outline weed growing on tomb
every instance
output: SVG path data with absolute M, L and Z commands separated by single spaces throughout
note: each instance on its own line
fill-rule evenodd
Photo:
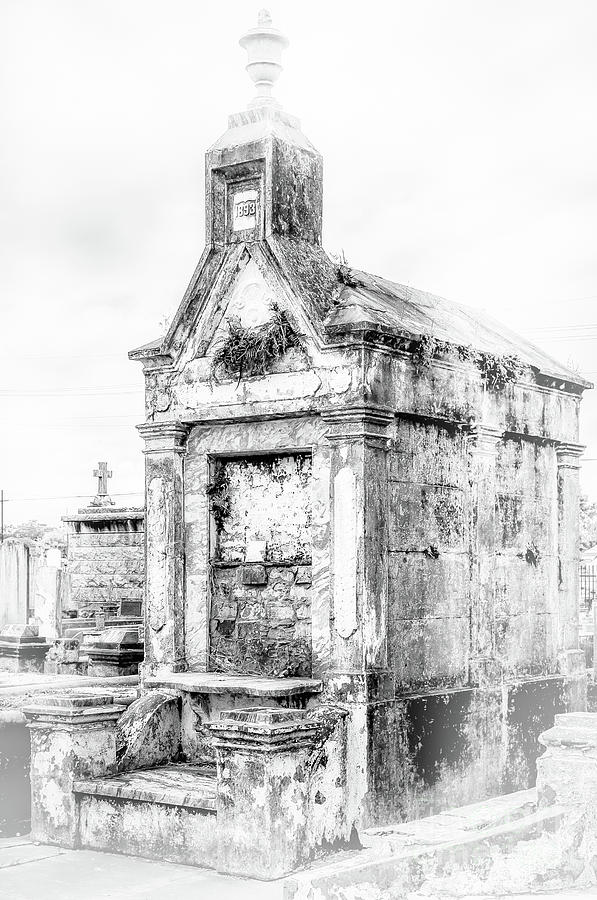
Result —
M 212 371 L 213 375 L 235 376 L 239 379 L 256 375 L 264 375 L 273 362 L 293 348 L 303 349 L 303 341 L 292 325 L 286 313 L 273 303 L 271 303 L 272 318 L 264 324 L 253 327 L 244 327 L 236 316 L 228 321 L 228 337 L 217 349 L 213 358 Z
M 536 567 L 540 560 L 540 552 L 535 544 L 530 544 L 527 548 L 525 552 L 517 554 L 518 558 L 525 559 L 527 563 Z
M 489 388 L 499 390 L 504 389 L 507 384 L 514 382 L 519 378 L 524 370 L 524 366 L 516 355 L 498 355 L 487 352 L 480 352 L 477 357 L 476 362 L 481 372 L 481 376 Z
M 339 283 L 348 287 L 357 287 L 358 282 L 351 267 L 348 265 L 343 249 L 338 255 L 331 255 L 336 264 L 336 276 Z
M 471 362 L 476 364 L 487 387 L 496 390 L 503 390 L 507 385 L 518 380 L 524 371 L 524 365 L 516 355 L 499 355 L 484 351 L 475 351 L 470 345 L 455 345 L 425 333 L 413 344 L 413 359 L 417 370 L 429 369 L 433 360 L 443 355 L 449 358 L 454 358 L 461 362 Z
M 353 274 L 353 270 L 346 264 L 343 263 L 337 266 L 337 279 L 342 284 L 349 287 L 356 287 L 358 282 Z
M 210 499 L 211 512 L 213 516 L 216 526 L 219 532 L 230 513 L 231 503 L 228 480 L 225 466 L 219 464 L 215 470 L 212 482 L 207 486 L 206 491 Z
M 416 343 L 413 350 L 413 360 L 417 369 L 425 369 L 429 368 L 433 360 L 442 353 L 444 353 L 449 345 L 445 342 L 438 339 L 429 334 L 422 334 L 420 338 Z
M 428 547 L 424 548 L 423 552 L 426 557 L 433 559 L 437 559 L 440 555 L 439 549 L 434 545 L 429 545 Z

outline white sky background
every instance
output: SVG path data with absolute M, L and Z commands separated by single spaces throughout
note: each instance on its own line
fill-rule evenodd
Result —
M 93 467 L 106 458 L 113 469 L 112 494 L 143 490 L 143 456 L 135 425 L 143 419 L 141 367 L 127 360 L 126 352 L 161 334 L 160 320 L 174 313 L 203 247 L 203 153 L 226 128 L 227 114 L 244 108 L 252 94 L 238 37 L 255 23 L 259 3 L 233 0 L 220 4 L 183 0 L 0 0 L 0 485 L 9 499 L 94 494 Z M 274 21 L 292 40 L 276 94 L 325 158 L 324 245 L 357 267 L 482 308 L 597 381 L 597 2 L 593 0 L 406 0 L 363 2 L 271 2 Z M 8 523 L 34 518 L 51 523 L 83 500 L 7 502 L 4 516 Z M 597 459 L 597 391 L 588 393 L 583 404 L 583 436 L 589 458 Z M 597 461 L 583 465 L 583 489 L 597 500 Z

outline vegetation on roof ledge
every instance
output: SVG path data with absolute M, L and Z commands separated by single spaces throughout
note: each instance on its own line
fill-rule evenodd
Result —
M 462 362 L 470 362 L 477 366 L 487 387 L 496 390 L 503 390 L 506 386 L 519 380 L 527 368 L 519 358 L 513 354 L 500 355 L 485 351 L 479 351 L 468 345 L 457 345 L 439 339 L 429 334 L 422 334 L 414 344 L 413 357 L 417 369 L 421 370 L 429 368 L 433 360 L 440 356 L 446 356 Z
M 304 349 L 303 341 L 291 323 L 285 311 L 280 309 L 277 304 L 271 303 L 272 318 L 263 324 L 255 327 L 244 327 L 236 316 L 228 320 L 228 336 L 216 349 L 212 363 L 212 373 L 216 378 L 221 375 L 231 377 L 238 376 L 239 382 L 242 377 L 266 374 L 274 361 L 282 357 L 291 349 Z

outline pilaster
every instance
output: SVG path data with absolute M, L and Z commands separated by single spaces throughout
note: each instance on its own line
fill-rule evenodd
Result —
M 388 408 L 359 406 L 325 412 L 321 415 L 328 428 L 326 437 L 331 446 L 331 490 L 332 646 L 332 671 L 339 673 L 361 673 L 369 671 L 383 671 L 387 667 L 389 504 L 388 477 L 388 457 L 394 413 Z
M 188 428 L 177 421 L 141 424 L 138 429 L 145 441 L 146 532 L 145 537 L 146 572 L 145 603 L 145 653 L 144 674 L 154 674 L 159 671 L 181 671 L 185 669 L 184 637 L 184 458 Z
M 471 668 L 470 675 L 472 682 L 481 684 L 494 676 L 497 662 L 494 658 L 494 630 L 495 584 L 494 559 L 495 553 L 495 515 L 497 446 L 502 436 L 499 430 L 487 424 L 477 423 L 471 427 L 467 440 L 470 456 L 471 519 L 470 524 L 471 586 Z
M 559 650 L 574 650 L 578 648 L 579 619 L 579 505 L 580 494 L 579 481 L 580 458 L 585 448 L 582 445 L 562 442 L 557 447 L 558 541 L 559 632 Z

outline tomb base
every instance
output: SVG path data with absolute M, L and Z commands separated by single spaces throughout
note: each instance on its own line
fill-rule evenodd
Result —
M 116 721 L 126 707 L 114 703 L 113 696 L 83 692 L 76 694 L 47 696 L 22 709 L 29 723 L 31 739 L 31 816 L 32 836 L 36 841 L 74 848 L 79 844 L 78 813 L 73 786 L 76 778 L 95 777 L 113 772 L 116 767 Z
M 38 627 L 33 625 L 6 625 L 0 635 L 0 671 L 13 673 L 36 672 L 43 672 L 45 659 L 51 645 L 44 638 L 39 636 Z
M 102 677 L 134 675 L 138 674 L 139 666 L 143 660 L 143 643 L 139 638 L 139 629 L 134 626 L 110 627 L 94 638 L 88 647 L 88 675 Z

